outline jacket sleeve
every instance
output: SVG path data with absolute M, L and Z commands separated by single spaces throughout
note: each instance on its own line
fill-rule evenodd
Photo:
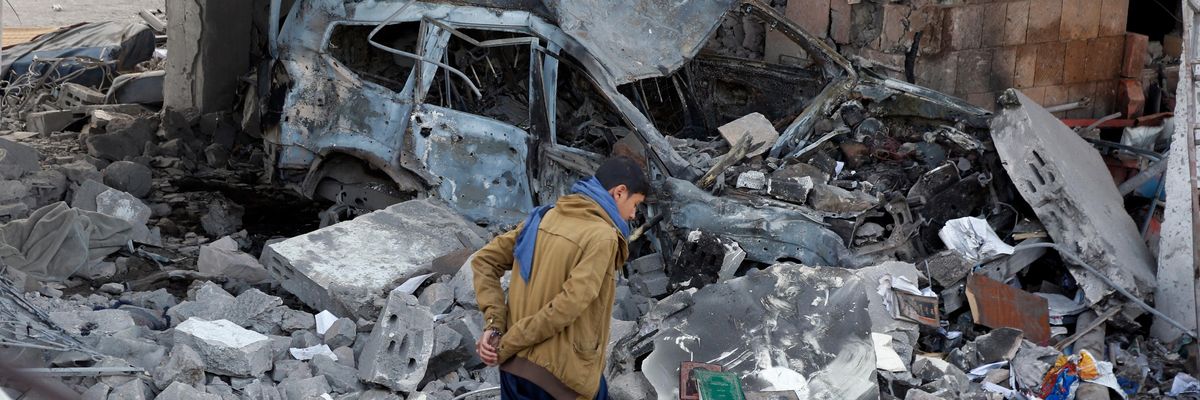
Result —
M 503 362 L 520 351 L 544 341 L 559 333 L 575 321 L 598 295 L 603 281 L 609 270 L 614 268 L 614 256 L 618 250 L 618 242 L 614 239 L 590 241 L 583 250 L 581 260 L 570 272 L 559 293 L 544 307 L 534 314 L 515 322 L 502 337 L 499 358 Z
M 514 259 L 513 251 L 516 238 L 520 231 L 521 226 L 497 237 L 481 249 L 472 257 L 471 266 L 473 274 L 473 282 L 480 311 L 484 314 L 486 329 L 496 329 L 502 332 L 507 330 L 507 321 L 508 309 L 500 280 L 505 272 L 511 270 Z

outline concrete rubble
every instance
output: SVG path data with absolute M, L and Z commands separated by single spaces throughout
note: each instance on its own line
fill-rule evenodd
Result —
M 261 400 L 495 398 L 501 373 L 478 358 L 474 345 L 486 325 L 474 294 L 471 254 L 514 226 L 535 206 L 552 203 L 609 156 L 626 156 L 647 167 L 654 192 L 635 220 L 628 264 L 619 269 L 605 371 L 611 399 L 702 399 L 711 374 L 739 383 L 745 399 L 1058 399 L 1195 397 L 1197 362 L 1194 181 L 1196 93 L 1187 50 L 1200 8 L 1183 1 L 1157 34 L 1134 33 L 1140 2 L 918 2 L 759 0 L 657 2 L 641 0 L 616 11 L 578 0 L 531 2 L 406 2 L 166 0 L 166 11 L 132 10 L 135 22 L 55 23 L 59 28 L 8 46 L 0 70 L 0 339 L 0 369 L 47 375 L 37 383 L 0 373 L 0 390 L 12 398 Z

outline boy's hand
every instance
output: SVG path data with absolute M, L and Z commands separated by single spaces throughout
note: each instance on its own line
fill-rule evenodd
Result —
M 494 366 L 498 364 L 498 347 L 501 335 L 496 329 L 489 329 L 483 333 L 477 341 L 476 348 L 478 354 L 481 360 L 488 366 Z

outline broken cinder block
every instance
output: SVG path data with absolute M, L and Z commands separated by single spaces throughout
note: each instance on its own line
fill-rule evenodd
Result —
M 425 373 L 434 346 L 433 315 L 412 296 L 393 289 L 362 352 L 359 368 L 359 377 L 365 381 L 380 384 L 397 391 L 411 392 L 416 390 Z

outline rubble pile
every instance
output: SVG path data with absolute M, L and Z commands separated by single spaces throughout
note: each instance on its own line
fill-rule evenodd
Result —
M 1179 250 L 1191 221 L 1177 213 L 1189 193 L 1174 186 L 1187 177 L 1186 134 L 1168 114 L 1137 120 L 1137 126 L 1072 128 L 1022 91 L 1010 88 L 997 98 L 995 113 L 855 64 L 760 1 L 688 3 L 694 20 L 712 20 L 623 50 L 627 33 L 571 21 L 600 12 L 588 2 L 562 2 L 558 22 L 535 13 L 431 2 L 407 11 L 398 4 L 295 6 L 258 55 L 273 59 L 222 83 L 240 90 L 198 89 L 204 107 L 227 106 L 212 113 L 164 104 L 181 76 L 158 32 L 192 32 L 145 11 L 146 24 L 72 26 L 15 48 L 15 61 L 0 71 L 5 80 L 0 137 L 0 364 L 0 388 L 15 396 L 99 399 L 449 399 L 497 397 L 500 372 L 483 364 L 473 349 L 486 324 L 476 302 L 469 257 L 488 240 L 514 227 L 531 207 L 552 201 L 607 156 L 629 156 L 649 171 L 654 192 L 632 227 L 629 261 L 618 274 L 605 376 L 613 399 L 707 399 L 720 389 L 748 399 L 983 399 L 1155 398 L 1198 395 L 1195 310 L 1190 252 Z M 697 53 L 703 43 L 761 53 L 761 25 L 796 41 L 815 64 L 808 68 L 774 66 Z M 63 44 L 114 49 L 117 59 L 41 56 Z M 412 68 L 405 42 L 446 70 Z M 504 27 L 495 31 L 450 29 L 452 24 Z M 196 51 L 178 58 L 213 64 Z M 328 41 L 330 52 L 318 54 L 313 40 Z M 641 23 L 613 13 L 611 23 Z

